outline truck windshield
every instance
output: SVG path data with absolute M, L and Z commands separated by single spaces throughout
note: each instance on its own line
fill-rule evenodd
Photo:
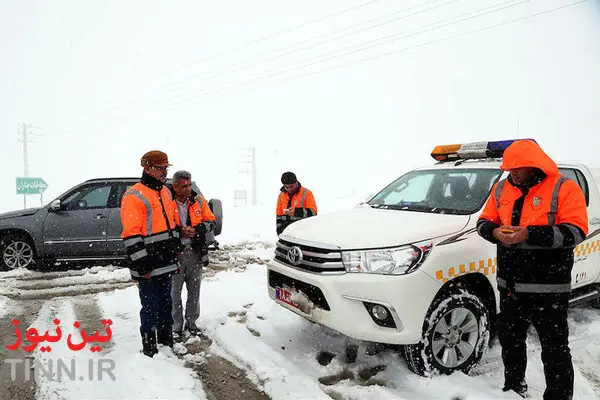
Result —
M 478 169 L 448 169 L 416 170 L 405 174 L 389 185 L 371 199 L 368 203 L 371 207 L 377 208 L 424 212 L 465 215 L 472 214 L 482 208 L 489 195 L 492 186 L 500 177 L 503 171 L 499 169 Z

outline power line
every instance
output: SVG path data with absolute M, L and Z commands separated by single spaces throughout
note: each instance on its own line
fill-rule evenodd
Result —
M 505 25 L 521 21 L 561 10 L 584 2 L 588 0 L 580 0 L 574 2 L 514 19 L 469 31 L 430 41 L 400 49 L 364 58 L 350 62 L 311 72 L 296 76 L 283 80 L 262 85 L 236 92 L 210 98 L 204 101 L 214 101 L 232 95 L 237 95 L 258 89 L 299 79 L 314 75 L 365 62 L 411 50 L 443 42 L 449 40 L 492 29 Z
M 230 54 L 242 49 L 256 44 L 303 28 L 334 17 L 359 9 L 380 1 L 382 0 L 372 0 L 329 14 L 283 30 L 275 32 L 259 38 L 251 40 L 245 43 L 236 46 L 228 50 L 179 66 L 172 70 L 157 74 L 154 78 L 141 80 L 126 86 L 134 85 L 150 81 L 158 77 L 173 74 L 181 70 Z
M 346 31 L 349 29 L 373 22 L 379 21 L 385 18 L 403 13 L 429 4 L 437 2 L 441 0 L 429 0 L 427 2 L 368 20 L 323 34 L 317 35 L 294 43 L 288 44 L 282 47 L 249 57 L 234 63 L 224 71 L 222 70 L 207 76 L 203 73 L 194 74 L 188 77 L 184 80 L 180 80 L 161 86 L 162 90 L 157 93 L 152 93 L 137 99 L 133 103 L 152 98 L 162 94 L 174 92 L 183 89 L 187 89 L 192 82 L 197 83 L 208 81 L 220 76 L 224 72 L 235 72 L 242 71 L 254 66 L 308 49 L 312 48 L 362 32 L 382 26 L 394 22 L 459 1 L 460 0 L 451 0 L 446 3 L 400 17 L 339 36 L 310 45 L 291 50 L 289 48 L 337 33 Z M 98 111 L 101 113 L 109 111 L 118 107 L 118 105 L 113 105 Z M 281 52 L 282 51 L 287 51 L 282 54 L 277 55 L 266 58 L 262 57 Z M 250 61 L 257 60 L 258 61 L 245 65 Z M 150 104 L 158 104 L 156 102 Z
M 160 108 L 153 107 L 147 108 L 133 115 L 133 116 L 142 115 L 159 109 L 163 107 L 171 107 L 207 96 L 213 94 L 243 86 L 294 71 L 329 61 L 348 55 L 356 53 L 421 34 L 437 29 L 452 25 L 506 9 L 512 7 L 531 1 L 532 0 L 520 0 L 515 4 L 505 5 L 517 1 L 515 0 L 509 0 L 504 2 L 466 13 L 460 15 L 456 17 L 445 19 L 418 27 L 418 28 L 406 30 L 402 32 L 361 43 L 352 45 L 338 50 L 306 59 L 303 64 L 282 70 L 278 71 L 279 68 L 274 68 L 251 75 L 249 80 L 239 83 L 232 81 L 226 82 L 224 86 L 218 87 L 214 90 L 206 90 L 199 92 L 190 92 L 190 96 L 179 98 L 179 101 L 169 104 L 168 102 L 160 104 Z M 322 57 L 361 46 L 360 48 L 336 55 L 325 58 Z M 485 11 L 493 8 L 498 8 L 490 11 Z
M 440 39 L 427 42 L 401 49 L 369 57 L 317 71 L 312 72 L 297 76 L 284 80 L 263 85 L 246 90 L 234 93 L 235 94 L 245 93 L 250 91 L 275 84 L 282 83 L 326 72 L 356 64 L 407 51 L 426 46 L 443 42 L 449 40 L 492 29 L 512 23 L 517 22 L 567 8 L 588 1 L 586 0 L 580 0 L 574 2 L 547 10 L 539 12 L 526 16 L 503 22 L 482 28 L 454 35 Z M 208 100 L 216 100 L 227 96 L 219 96 Z
M 171 96 L 166 99 L 162 98 L 148 104 L 141 110 L 132 116 L 141 115 L 156 110 L 161 109 L 153 106 L 163 107 L 163 105 L 170 106 L 181 104 L 187 101 L 196 99 L 203 96 L 223 91 L 241 86 L 288 72 L 300 69 L 347 55 L 399 40 L 403 39 L 456 23 L 463 21 L 461 20 L 429 29 L 423 28 L 429 28 L 438 24 L 450 21 L 505 4 L 514 2 L 518 0 L 509 0 L 504 2 L 477 10 L 474 12 L 465 13 L 456 17 L 447 19 L 443 19 L 434 23 L 424 25 L 414 29 L 409 29 L 398 33 L 373 40 L 348 46 L 338 50 L 311 57 L 304 60 L 307 64 L 290 68 L 286 70 L 277 72 L 278 68 L 273 68 L 266 71 L 262 71 L 250 76 L 250 80 L 236 84 L 236 81 L 229 81 L 217 86 L 217 90 L 210 91 L 210 87 L 201 89 L 199 94 L 197 90 L 187 91 L 176 96 Z M 449 2 L 439 5 L 404 16 L 398 19 L 404 18 L 447 5 L 458 0 L 450 0 Z M 322 57 L 342 51 L 366 45 L 367 47 L 321 60 Z M 131 114 L 127 116 L 106 121 L 109 122 L 124 122 L 132 119 Z M 376 44 L 373 43 L 390 38 L 396 38 L 387 42 Z M 436 0 L 420 4 L 422 6 L 435 2 Z M 480 15 L 476 15 L 462 20 L 473 19 Z M 401 11 L 407 11 L 417 7 L 410 7 Z M 532 0 L 520 0 L 521 4 Z M 400 12 L 395 12 L 385 16 L 395 15 Z M 308 62 L 312 60 L 317 60 L 314 62 Z M 135 102 L 129 104 L 135 104 Z
M 324 62 L 348 55 L 371 49 L 382 45 L 387 44 L 418 35 L 437 29 L 452 25 L 509 8 L 528 2 L 532 0 L 519 0 L 516 4 L 504 5 L 508 3 L 512 3 L 516 0 L 508 0 L 508 1 L 464 14 L 450 19 L 440 21 L 414 29 L 372 40 L 355 45 L 350 46 L 342 49 L 343 50 L 351 49 L 358 46 L 364 46 L 364 47 L 333 56 L 324 59 L 320 59 L 323 55 L 311 58 L 305 61 L 316 59 L 316 61 L 307 62 L 301 65 L 277 72 L 277 69 L 267 70 L 260 74 L 254 74 L 260 77 L 255 80 L 247 81 L 246 83 L 238 84 L 220 89 L 215 92 L 209 92 L 209 94 L 218 92 L 250 83 L 286 73 L 318 64 Z M 497 9 L 468 17 L 466 16 L 497 7 L 502 5 L 506 6 Z M 406 32 L 418 31 L 423 28 L 429 28 L 422 31 L 405 35 Z M 447 22 L 461 17 L 467 17 L 457 21 Z M 431 28 L 430 27 L 435 26 L 441 22 L 441 25 Z M 380 43 L 376 43 L 382 40 L 384 40 Z
M 240 91 L 232 92 L 206 99 L 199 103 L 216 100 L 233 95 L 238 95 L 266 87 L 287 82 L 349 66 L 364 62 L 399 53 L 434 44 L 480 32 L 496 28 L 505 25 L 561 10 L 584 2 L 587 0 L 580 0 L 574 2 L 514 19 L 454 35 L 395 50 L 349 62 L 323 69 L 299 75 L 278 81 L 260 85 Z M 112 123 L 121 122 L 120 120 L 106 121 L 104 124 L 108 124 Z M 152 109 L 135 115 L 141 115 L 156 110 Z M 174 102 L 171 106 L 179 104 Z M 137 119 L 137 117 L 129 120 L 129 121 Z M 194 99 L 187 99 L 188 101 Z

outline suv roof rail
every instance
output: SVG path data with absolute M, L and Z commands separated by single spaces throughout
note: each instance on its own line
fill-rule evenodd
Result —
M 139 177 L 106 177 L 104 178 L 94 178 L 86 180 L 85 182 L 99 181 L 114 180 L 138 180 L 141 178 Z
M 119 180 L 117 181 L 126 180 L 139 181 L 141 177 L 106 177 L 104 178 L 94 178 L 86 180 L 85 182 L 102 181 L 106 181 Z M 171 182 L 172 178 L 167 178 L 167 182 Z

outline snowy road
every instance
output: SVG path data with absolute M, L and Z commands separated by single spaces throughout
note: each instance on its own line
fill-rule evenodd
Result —
M 191 340 L 176 354 L 165 348 L 152 360 L 139 353 L 139 301 L 136 288 L 125 269 L 102 267 L 43 274 L 29 271 L 0 272 L 0 334 L 4 343 L 0 350 L 2 399 L 80 399 L 115 398 L 240 399 L 246 400 L 279 399 L 460 399 L 519 398 L 500 391 L 503 373 L 499 346 L 495 343 L 470 376 L 459 374 L 424 379 L 409 372 L 402 358 L 391 349 L 370 355 L 361 348 L 357 361 L 348 365 L 344 360 L 344 338 L 329 330 L 311 323 L 273 303 L 267 296 L 264 263 L 272 256 L 272 244 L 246 242 L 211 254 L 211 266 L 205 270 L 202 286 L 200 323 L 206 330 L 207 338 Z M 17 368 L 17 376 L 12 380 L 4 359 L 25 359 L 25 352 L 5 349 L 15 340 L 13 320 L 17 318 L 23 331 L 29 327 L 54 331 L 53 318 L 60 318 L 64 335 L 79 333 L 72 325 L 75 320 L 89 332 L 105 332 L 101 320 L 112 319 L 112 339 L 102 345 L 101 353 L 95 354 L 86 349 L 74 353 L 62 342 L 54 343 L 51 352 L 41 352 L 39 348 L 32 353 L 36 360 L 47 363 L 51 360 L 74 360 L 78 369 L 84 369 L 90 359 L 106 358 L 114 362 L 115 380 L 81 379 L 77 381 L 50 379 L 42 374 L 27 382 L 22 369 Z M 600 395 L 600 311 L 589 308 L 577 308 L 570 311 L 571 345 L 576 369 L 575 398 L 594 399 Z M 529 361 L 527 376 L 533 398 L 541 398 L 544 382 L 538 341 L 533 330 L 528 343 Z

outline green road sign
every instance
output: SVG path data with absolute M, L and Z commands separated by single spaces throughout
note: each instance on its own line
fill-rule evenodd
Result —
M 47 189 L 48 185 L 43 178 L 21 177 L 16 177 L 16 194 L 41 194 Z

